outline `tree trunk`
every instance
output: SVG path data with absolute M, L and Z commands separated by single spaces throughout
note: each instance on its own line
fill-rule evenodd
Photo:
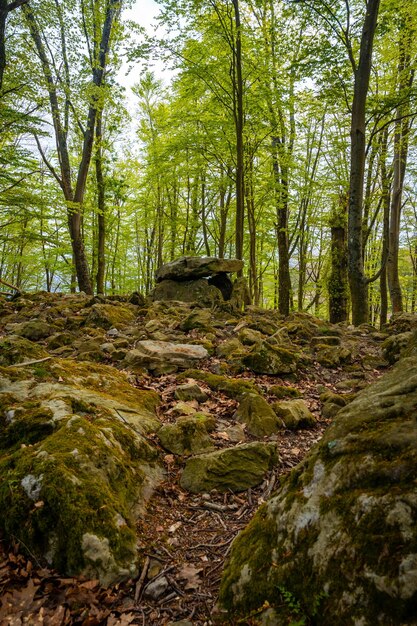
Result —
M 105 210 L 105 186 L 102 163 L 103 158 L 102 149 L 102 111 L 100 110 L 97 115 L 96 130 L 96 144 L 95 165 L 97 189 L 97 223 L 98 227 L 97 238 L 97 262 L 96 289 L 98 294 L 104 294 L 105 260 L 106 219 Z
M 366 102 L 369 85 L 371 68 L 373 43 L 377 22 L 380 0 L 368 0 L 366 14 L 361 38 L 359 63 L 355 71 L 354 92 L 352 107 L 351 124 L 350 184 L 349 191 L 348 234 L 348 270 L 352 307 L 352 321 L 355 326 L 368 321 L 368 283 L 364 271 L 362 243 L 364 178 L 365 166 L 365 116 Z
M 328 283 L 329 305 L 329 319 L 331 323 L 337 323 L 346 321 L 348 314 L 348 287 L 347 264 L 346 227 L 346 195 L 340 197 L 340 205 L 334 215 L 332 220 L 331 229 L 331 271 Z
M 278 272 L 278 309 L 280 313 L 285 316 L 289 315 L 290 305 L 291 280 L 289 266 L 288 218 L 288 168 L 282 164 L 280 168 L 277 152 L 279 139 L 273 137 L 273 170 L 275 183 L 275 187 L 277 211 L 277 221 L 276 225 L 278 252 L 279 259 Z
M 101 105 L 99 92 L 103 82 L 113 22 L 120 7 L 120 0 L 110 0 L 108 4 L 101 34 L 101 39 L 96 42 L 96 52 L 92 67 L 92 81 L 94 89 L 90 102 L 84 134 L 81 160 L 78 169 L 76 185 L 73 191 L 71 179 L 71 168 L 67 140 L 67 130 L 62 123 L 60 107 L 54 75 L 54 69 L 49 60 L 35 16 L 30 5 L 25 6 L 24 12 L 42 67 L 47 86 L 60 166 L 60 177 L 46 158 L 41 149 L 39 141 L 37 141 L 42 157 L 61 187 L 67 204 L 68 218 L 68 225 L 71 239 L 73 254 L 79 289 L 89 294 L 93 292 L 87 258 L 85 251 L 82 230 L 82 208 L 88 173 L 92 155 L 97 112 Z
M 380 277 L 380 325 L 381 329 L 387 323 L 388 311 L 387 267 L 386 266 L 386 252 L 389 248 L 389 225 L 390 203 L 390 184 L 386 165 L 388 134 L 388 126 L 384 131 L 381 143 L 381 152 L 380 163 L 383 210 L 383 232 L 382 257 L 381 261 L 383 265 Z
M 0 0 L 0 90 L 1 92 L 3 81 L 4 73 L 6 66 L 6 55 L 5 36 L 6 24 L 7 18 L 9 13 L 19 7 L 27 3 L 30 0 L 16 0 L 10 3 L 6 0 Z
M 243 132 L 244 126 L 243 103 L 242 51 L 241 36 L 241 28 L 239 4 L 239 0 L 232 0 L 234 9 L 235 23 L 235 37 L 233 55 L 233 83 L 234 115 L 236 138 L 236 214 L 235 237 L 235 255 L 237 259 L 243 259 L 244 221 L 244 205 L 245 201 L 244 184 L 244 151 Z M 242 277 L 242 269 L 237 275 Z
M 393 313 L 401 312 L 403 308 L 402 293 L 398 268 L 400 225 L 400 221 L 402 206 L 402 198 L 408 151 L 408 144 L 410 128 L 409 108 L 409 94 L 405 101 L 398 105 L 395 125 L 394 146 L 393 179 L 390 212 L 389 235 L 389 251 L 387 263 L 387 275 L 392 309 Z M 405 90 L 411 88 L 414 74 L 410 69 L 410 58 L 407 48 L 411 45 L 410 34 L 408 30 L 408 36 L 400 41 L 400 56 L 398 69 L 399 79 L 399 96 L 403 94 Z

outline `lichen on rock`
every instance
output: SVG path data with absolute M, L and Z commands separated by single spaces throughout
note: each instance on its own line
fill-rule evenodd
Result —
M 414 624 L 417 598 L 417 528 L 414 521 L 417 515 L 417 495 L 415 489 L 417 470 L 417 435 L 416 420 L 417 390 L 417 357 L 401 360 L 394 370 L 369 387 L 339 412 L 334 424 L 327 431 L 322 440 L 283 482 L 276 495 L 263 505 L 248 526 L 234 542 L 221 584 L 220 603 L 231 620 L 243 617 L 268 602 L 275 611 L 277 624 L 286 623 L 288 608 L 284 600 L 285 593 L 302 607 L 305 620 L 314 620 L 323 626 L 348 623 L 370 626 L 377 624 Z
M 200 493 L 216 489 L 221 492 L 245 490 L 260 483 L 268 470 L 278 463 L 277 445 L 273 443 L 253 442 L 188 458 L 180 480 L 181 487 L 193 493 Z
M 135 525 L 153 489 L 164 476 L 156 449 L 140 434 L 159 424 L 153 411 L 158 400 L 155 394 L 131 388 L 124 375 L 104 366 L 87 366 L 71 361 L 46 362 L 42 371 L 36 365 L 19 368 L 20 376 L 15 380 L 13 368 L 2 368 L 0 382 L 0 528 L 6 539 L 13 537 L 37 559 L 44 557 L 56 568 L 69 575 L 81 573 L 99 579 L 105 585 L 135 573 L 137 561 L 137 538 Z M 106 387 L 118 387 L 111 396 Z M 135 418 L 136 423 L 129 424 L 129 415 Z

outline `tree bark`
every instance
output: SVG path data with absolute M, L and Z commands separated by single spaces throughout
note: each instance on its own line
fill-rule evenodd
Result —
M 390 184 L 386 164 L 387 151 L 388 133 L 388 126 L 383 134 L 381 145 L 380 170 L 381 174 L 381 183 L 383 199 L 383 232 L 382 257 L 381 261 L 383 265 L 380 277 L 380 325 L 381 329 L 387 323 L 388 311 L 387 267 L 385 262 L 386 252 L 389 248 L 389 225 L 390 203 Z
M 6 24 L 7 18 L 10 12 L 23 5 L 27 3 L 30 0 L 16 0 L 10 3 L 6 0 L 0 0 L 0 91 L 1 91 L 3 82 L 5 67 L 6 69 L 6 53 L 5 38 Z
M 288 216 L 288 169 L 286 165 L 279 163 L 278 151 L 279 139 L 275 137 L 272 141 L 273 153 L 273 169 L 275 184 L 277 215 L 276 231 L 279 261 L 278 272 L 278 309 L 280 313 L 285 316 L 289 315 L 290 305 L 291 280 L 289 266 Z
M 98 294 L 104 294 L 105 260 L 106 219 L 105 194 L 105 186 L 102 163 L 103 158 L 102 149 L 102 111 L 100 110 L 97 115 L 96 130 L 96 144 L 95 165 L 97 189 L 97 223 L 98 227 L 97 238 L 97 262 L 96 289 Z
M 363 28 L 361 37 L 359 63 L 355 70 L 354 85 L 354 93 L 352 106 L 351 123 L 350 185 L 349 191 L 348 228 L 348 270 L 352 307 L 352 321 L 355 326 L 368 321 L 368 284 L 364 270 L 362 243 L 364 178 L 365 166 L 365 115 L 367 95 L 369 86 L 374 38 L 377 22 L 380 0 L 368 0 Z
M 340 199 L 340 203 L 338 209 L 333 216 L 331 226 L 331 271 L 328 283 L 329 311 L 329 320 L 332 324 L 346 321 L 348 316 L 348 287 L 347 264 L 346 227 L 346 196 L 344 193 Z
M 245 203 L 244 180 L 244 146 L 243 135 L 244 125 L 243 102 L 242 50 L 241 35 L 241 24 L 240 17 L 239 0 L 232 0 L 234 9 L 235 25 L 235 38 L 233 54 L 233 79 L 234 115 L 236 138 L 236 213 L 235 236 L 235 255 L 237 259 L 243 259 L 244 223 L 244 207 Z M 237 275 L 242 277 L 242 269 Z
M 409 110 L 409 96 L 398 106 L 395 125 L 394 146 L 393 175 L 389 229 L 389 251 L 387 263 L 387 277 L 392 309 L 392 313 L 403 312 L 403 303 L 398 264 L 399 258 L 399 246 L 400 222 L 402 207 L 402 199 L 408 152 L 408 145 L 411 122 L 408 116 Z M 408 36 L 400 41 L 400 56 L 398 69 L 399 81 L 399 95 L 404 94 L 406 90 L 411 88 L 414 74 L 410 69 L 410 57 L 407 49 L 411 44 L 411 35 L 408 31 Z

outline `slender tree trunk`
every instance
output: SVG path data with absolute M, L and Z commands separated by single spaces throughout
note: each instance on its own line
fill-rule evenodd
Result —
M 0 0 L 0 90 L 1 92 L 3 81 L 4 73 L 6 66 L 6 48 L 5 44 L 6 34 L 5 35 L 6 28 L 6 24 L 7 18 L 9 13 L 19 7 L 27 3 L 30 0 L 17 0 L 10 2 L 7 0 Z
M 331 225 L 331 271 L 328 283 L 329 303 L 329 319 L 331 323 L 337 323 L 346 321 L 348 314 L 348 287 L 347 264 L 346 227 L 346 197 L 343 193 L 340 198 L 338 210 L 334 213 Z
M 256 231 L 255 208 L 253 189 L 253 166 L 252 162 L 248 165 L 245 189 L 248 220 L 249 232 L 249 287 L 251 300 L 255 305 L 259 305 L 259 290 L 257 266 L 256 241 L 257 235 Z
M 368 321 L 368 284 L 364 270 L 362 243 L 364 178 L 365 168 L 365 115 L 367 95 L 369 86 L 374 35 L 376 29 L 380 0 L 368 0 L 366 14 L 361 38 L 359 63 L 355 71 L 354 92 L 352 107 L 351 126 L 350 182 L 349 193 L 348 234 L 348 270 L 352 307 L 352 321 L 355 326 Z
M 387 267 L 386 266 L 385 251 L 389 249 L 389 225 L 390 203 L 390 184 L 386 164 L 387 153 L 388 133 L 388 128 L 384 131 L 381 143 L 380 172 L 381 170 L 381 183 L 383 198 L 383 233 L 382 256 L 381 261 L 383 265 L 380 277 L 380 325 L 381 329 L 387 323 L 388 309 Z
M 280 168 L 277 152 L 277 146 L 279 142 L 278 138 L 273 138 L 273 168 L 275 183 L 275 188 L 277 211 L 277 221 L 276 226 L 278 250 L 279 261 L 278 272 L 278 308 L 280 313 L 285 316 L 289 315 L 290 305 L 291 280 L 289 266 L 288 218 L 288 168 L 282 164 Z
M 60 177 L 46 158 L 37 139 L 37 141 L 42 157 L 61 187 L 67 204 L 68 216 L 68 223 L 79 289 L 89 294 L 93 293 L 87 257 L 85 251 L 82 230 L 82 210 L 87 178 L 91 161 L 95 131 L 97 111 L 101 105 L 99 91 L 103 83 L 113 23 L 120 7 L 120 0 L 109 0 L 101 34 L 100 40 L 96 42 L 96 54 L 92 62 L 92 82 L 94 89 L 87 116 L 87 122 L 84 132 L 82 154 L 78 170 L 75 190 L 72 186 L 70 163 L 67 140 L 67 128 L 62 123 L 60 105 L 57 94 L 57 85 L 54 79 L 53 66 L 49 60 L 35 16 L 29 4 L 24 7 L 24 12 L 31 35 L 41 62 L 43 73 L 47 84 L 51 111 L 54 127 L 60 167 Z
M 393 313 L 401 312 L 403 308 L 403 303 L 398 264 L 399 258 L 399 248 L 400 222 L 402 206 L 402 199 L 408 152 L 408 145 L 410 128 L 409 107 L 409 96 L 397 109 L 395 126 L 394 145 L 393 178 L 390 212 L 389 235 L 389 251 L 387 263 L 387 274 L 389 291 Z M 410 32 L 400 43 L 400 55 L 398 71 L 399 79 L 399 95 L 403 97 L 405 90 L 411 88 L 414 74 L 410 69 L 410 58 L 407 48 L 411 45 Z
M 102 111 L 99 110 L 96 123 L 96 143 L 95 166 L 97 189 L 97 262 L 96 289 L 98 294 L 104 294 L 105 262 L 106 217 L 105 196 L 105 185 L 103 173 L 102 131 Z
M 207 229 L 206 212 L 206 189 L 205 176 L 203 174 L 201 184 L 201 219 L 203 232 L 203 236 L 205 251 L 207 256 L 210 256 L 210 248 Z
M 237 259 L 243 259 L 244 225 L 244 208 L 245 202 L 244 179 L 244 142 L 243 138 L 244 124 L 243 101 L 242 51 L 241 26 L 240 16 L 239 0 L 232 0 L 234 9 L 235 25 L 235 37 L 233 55 L 233 75 L 234 115 L 236 138 L 236 214 L 235 237 L 235 254 Z M 238 276 L 242 276 L 243 272 L 239 271 Z

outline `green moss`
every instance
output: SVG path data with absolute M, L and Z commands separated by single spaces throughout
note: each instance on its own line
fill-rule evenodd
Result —
M 55 427 L 52 421 L 52 411 L 41 407 L 40 403 L 16 403 L 9 402 L 6 409 L 2 410 L 0 414 L 0 452 L 5 451 L 9 452 L 18 446 L 25 445 L 31 445 L 45 438 L 53 432 Z M 6 416 L 8 411 L 14 415 L 8 420 Z M 5 405 L 2 397 L 2 409 Z
M 48 356 L 47 352 L 40 346 L 35 343 L 17 335 L 12 335 L 8 337 L 0 340 L 0 365 L 6 366 L 34 359 L 44 358 L 44 357 Z
M 262 606 L 266 599 L 275 595 L 274 585 L 269 576 L 270 568 L 279 565 L 273 562 L 272 554 L 275 538 L 275 525 L 273 519 L 268 513 L 267 504 L 262 504 L 255 516 L 234 542 L 228 561 L 225 568 L 219 594 L 220 603 L 226 610 L 234 612 L 238 603 L 240 616 L 250 612 L 253 608 Z M 250 587 L 250 594 L 243 583 L 242 587 L 238 584 L 241 573 L 241 563 L 248 563 L 249 561 L 251 565 Z M 237 603 L 236 596 L 242 594 L 242 601 Z
M 55 567 L 68 574 L 82 571 L 86 564 L 82 548 L 83 536 L 88 533 L 107 538 L 116 564 L 125 564 L 135 559 L 136 536 L 133 510 L 145 479 L 144 458 L 155 460 L 155 451 L 122 424 L 115 424 L 113 420 L 102 418 L 91 422 L 82 417 L 75 416 L 59 423 L 61 427 L 37 445 L 20 449 L 0 458 L 0 509 L 8 514 L 0 516 L 0 527 L 7 537 L 14 536 L 39 558 L 52 550 L 52 561 Z M 39 481 L 39 506 L 35 506 L 22 485 L 22 479 L 31 476 Z
M 277 375 L 291 373 L 295 371 L 297 366 L 298 356 L 296 353 L 278 346 L 272 346 L 264 342 L 261 344 L 255 345 L 249 353 L 242 360 L 244 365 L 255 372 L 261 374 Z
M 125 374 L 110 366 L 88 362 L 81 362 L 70 359 L 54 359 L 43 364 L 49 373 L 49 381 L 69 384 L 75 388 L 88 389 L 97 392 L 110 399 L 117 400 L 126 405 L 130 405 L 137 410 L 142 409 L 154 415 L 155 408 L 159 405 L 160 401 L 158 394 L 152 391 L 146 391 L 135 388 L 129 383 Z
M 229 397 L 238 399 L 247 393 L 257 393 L 261 391 L 252 379 L 232 379 L 222 376 L 199 370 L 190 369 L 177 376 L 178 381 L 190 378 L 204 382 L 212 389 L 223 393 Z
M 268 393 L 274 396 L 279 399 L 287 397 L 299 398 L 303 396 L 297 388 L 289 386 L 277 385 L 273 385 L 268 389 Z

